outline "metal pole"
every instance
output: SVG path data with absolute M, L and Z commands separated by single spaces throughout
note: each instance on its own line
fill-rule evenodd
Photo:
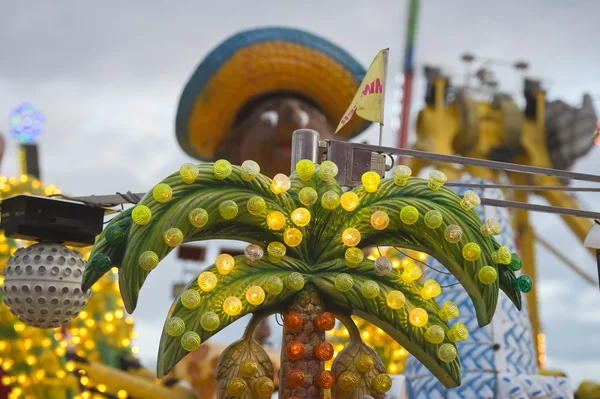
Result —
M 298 129 L 293 132 L 292 141 L 291 171 L 291 173 L 295 171 L 297 162 L 304 159 L 308 159 L 318 164 L 319 134 L 317 131 L 309 129 Z

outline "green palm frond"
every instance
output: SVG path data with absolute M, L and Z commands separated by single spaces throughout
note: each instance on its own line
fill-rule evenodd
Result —
M 190 351 L 183 348 L 181 344 L 182 334 L 169 334 L 167 326 L 172 323 L 182 325 L 177 331 L 195 332 L 198 336 L 200 342 L 204 342 L 227 326 L 249 313 L 261 312 L 273 312 L 295 294 L 310 279 L 310 269 L 299 261 L 289 257 L 285 257 L 276 264 L 260 260 L 256 265 L 249 265 L 243 257 L 235 257 L 235 265 L 229 274 L 221 276 L 214 264 L 203 271 L 212 273 L 218 278 L 215 288 L 206 293 L 199 287 L 198 278 L 190 281 L 176 299 L 170 310 L 160 342 L 158 370 L 160 376 L 167 374 Z M 271 279 L 278 279 L 282 284 L 280 292 L 276 294 L 267 288 L 265 294 L 264 301 L 259 305 L 251 305 L 246 298 L 246 291 L 251 287 L 266 287 Z M 240 299 L 241 308 L 238 314 L 231 316 L 224 311 L 224 302 L 231 297 Z M 202 326 L 202 316 L 210 312 L 216 314 L 218 321 L 214 329 L 208 330 Z M 196 301 L 191 301 L 194 306 L 185 307 L 182 296 L 191 291 L 197 293 Z M 288 279 L 290 275 L 297 278 L 302 275 L 304 282 L 295 281 L 296 285 L 291 285 Z M 174 322 L 174 318 L 180 319 Z

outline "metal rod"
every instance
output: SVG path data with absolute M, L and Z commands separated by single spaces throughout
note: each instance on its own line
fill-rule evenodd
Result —
M 490 188 L 495 188 L 509 190 L 545 191 L 556 191 L 579 192 L 600 192 L 600 187 L 596 188 L 592 187 L 580 187 L 558 186 L 546 186 L 524 185 L 514 185 L 492 184 L 468 183 L 463 183 L 451 182 L 445 184 L 445 186 L 452 187 L 458 187 L 479 188 L 483 189 Z
M 556 247 L 551 244 L 547 241 L 539 236 L 540 235 L 535 235 L 535 239 L 546 249 L 569 267 L 576 273 L 581 277 L 592 285 L 597 286 L 598 282 L 594 278 L 588 274 L 573 262 L 569 259 L 562 253 L 556 249 Z
M 593 219 L 600 218 L 600 213 L 596 212 L 574 209 L 540 205 L 514 201 L 492 199 L 488 198 L 481 198 L 481 204 L 486 205 L 505 208 L 518 209 L 537 212 L 556 214 L 570 216 Z
M 96 195 L 76 197 L 70 197 L 60 196 L 63 198 L 70 200 L 93 204 L 95 205 L 108 207 L 123 204 L 131 203 L 131 201 L 126 200 L 123 196 L 116 194 L 110 195 Z M 146 193 L 135 193 L 134 195 L 140 198 L 144 197 Z
M 600 176 L 588 174 L 571 172 L 555 169 L 530 166 L 496 161 L 492 161 L 466 157 L 440 154 L 408 149 L 370 145 L 369 144 L 353 143 L 354 148 L 369 150 L 373 152 L 394 154 L 433 161 L 452 163 L 481 167 L 492 169 L 531 174 L 560 177 L 575 180 L 587 181 L 600 183 Z

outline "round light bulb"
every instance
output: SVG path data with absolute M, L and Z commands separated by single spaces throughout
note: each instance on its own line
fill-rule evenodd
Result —
M 258 196 L 254 196 L 249 199 L 247 203 L 247 207 L 248 213 L 254 216 L 257 216 L 262 214 L 266 209 L 266 205 L 265 201 L 262 197 Z
M 346 191 L 348 192 L 343 193 L 340 199 L 340 203 L 343 209 L 349 212 L 354 211 L 358 206 L 360 202 L 360 200 L 358 196 L 355 192 L 351 191 Z
M 488 237 L 492 235 L 496 235 L 500 234 L 501 230 L 500 224 L 499 223 L 497 219 L 492 218 L 487 220 L 486 221 L 480 228 L 480 232 L 484 237 Z
M 481 200 L 478 194 L 471 190 L 469 190 L 464 193 L 463 197 L 460 202 L 461 207 L 466 211 L 468 211 L 480 205 L 481 204 Z
M 150 221 L 152 217 L 152 212 L 147 206 L 143 205 L 136 205 L 131 213 L 132 221 L 138 225 L 147 225 Z
M 451 319 L 457 318 L 460 314 L 458 307 L 454 302 L 450 301 L 447 301 L 438 312 L 439 317 L 443 320 L 447 321 Z
M 285 192 L 289 190 L 291 186 L 291 182 L 289 178 L 289 177 L 284 174 L 278 173 L 280 174 L 275 175 L 272 181 L 270 188 L 274 195 L 275 194 L 280 194 Z
M 388 227 L 389 223 L 389 218 L 388 214 L 384 211 L 377 211 L 372 214 L 370 219 L 370 223 L 373 228 L 377 230 L 383 230 Z
M 185 308 L 192 310 L 196 308 L 200 305 L 201 300 L 201 296 L 196 290 L 192 289 L 186 289 L 181 295 L 180 301 Z
M 261 304 L 264 302 L 265 298 L 265 291 L 259 286 L 250 286 L 246 292 L 246 298 L 247 302 L 251 304 L 256 306 Z
M 354 285 L 354 281 L 352 277 L 348 274 L 344 273 L 339 273 L 336 277 L 334 281 L 334 285 L 336 289 L 340 292 L 344 293 L 350 291 Z
M 510 270 L 515 272 L 521 269 L 522 267 L 522 261 L 519 255 L 515 253 L 512 253 L 510 263 L 507 265 Z
M 431 229 L 436 229 L 442 225 L 443 221 L 443 217 L 440 211 L 434 210 L 430 210 L 425 214 L 424 218 L 424 222 L 427 227 Z
M 213 166 L 213 173 L 216 179 L 221 180 L 223 180 L 230 176 L 232 172 L 232 166 L 230 162 L 226 160 L 222 159 L 220 159 L 215 162 Z
M 277 263 L 285 256 L 286 252 L 286 248 L 284 244 L 279 242 L 272 242 L 267 245 L 267 250 L 269 261 L 273 263 Z
M 188 219 L 191 224 L 196 228 L 200 228 L 204 227 L 207 223 L 209 218 L 209 216 L 206 210 L 202 208 L 195 208 L 190 211 L 188 215 Z
M 329 210 L 333 210 L 337 208 L 337 207 L 340 203 L 340 197 L 338 193 L 332 190 L 329 190 L 322 195 L 321 200 L 321 205 L 324 209 Z
M 264 250 L 259 245 L 253 244 L 249 244 L 244 250 L 244 252 L 246 263 L 250 265 L 255 265 L 259 263 L 259 262 L 262 258 L 264 254 Z
M 479 245 L 473 242 L 468 242 L 462 249 L 462 255 L 465 260 L 473 262 L 479 259 L 481 255 L 481 249 Z
M 479 270 L 478 274 L 478 278 L 481 283 L 488 285 L 492 284 L 497 280 L 498 274 L 495 268 L 491 266 L 484 266 Z
M 254 389 L 257 394 L 262 397 L 270 397 L 274 391 L 275 387 L 273 381 L 269 377 L 263 376 L 258 378 L 258 379 L 254 385 Z
M 233 296 L 227 297 L 223 303 L 223 309 L 226 314 L 230 316 L 236 316 L 240 314 L 242 310 L 243 306 L 241 301 L 239 298 Z
M 364 259 L 364 254 L 362 250 L 358 248 L 354 247 L 351 247 L 346 249 L 345 254 L 345 262 L 348 267 L 353 268 L 357 267 Z
M 284 286 L 283 282 L 279 277 L 275 276 L 270 276 L 265 284 L 264 290 L 269 294 L 272 295 L 279 295 L 283 290 Z
M 190 184 L 194 183 L 199 174 L 199 170 L 198 166 L 191 163 L 187 163 L 183 165 L 182 165 L 179 171 L 179 174 L 182 181 L 186 184 Z
M 429 327 L 425 333 L 424 337 L 427 342 L 434 344 L 439 344 L 444 341 L 445 333 L 443 327 L 442 327 L 438 325 L 433 325 Z
M 455 224 L 451 224 L 446 227 L 446 228 L 444 232 L 444 237 L 447 242 L 451 243 L 455 243 L 459 242 L 462 238 L 463 234 L 461 227 Z
M 252 378 L 258 374 L 258 363 L 251 359 L 248 358 L 243 360 L 240 364 L 239 368 L 240 376 L 244 378 Z
M 298 194 L 299 200 L 304 206 L 311 206 L 315 204 L 317 202 L 318 198 L 318 194 L 316 190 L 314 188 L 310 187 L 303 187 Z
M 305 281 L 303 275 L 297 272 L 291 272 L 287 277 L 285 283 L 286 287 L 291 290 L 296 291 L 300 291 L 304 287 Z
M 157 184 L 154 188 L 152 193 L 155 200 L 156 201 L 160 203 L 165 203 L 169 201 L 172 197 L 173 194 L 172 189 L 170 185 L 163 183 Z
M 308 225 L 311 219 L 311 215 L 309 211 L 305 208 L 300 207 L 294 210 L 291 215 L 291 219 L 292 221 L 296 226 L 303 227 Z
M 410 324 L 416 327 L 422 327 L 426 325 L 428 321 L 428 316 L 427 311 L 421 308 L 415 308 L 410 311 L 409 318 L 409 320 Z
M 372 299 L 378 296 L 380 292 L 380 288 L 378 283 L 372 280 L 367 280 L 361 285 L 360 290 L 361 293 L 365 298 Z
M 342 391 L 349 392 L 353 391 L 356 387 L 358 383 L 357 375 L 349 371 L 344 371 L 338 378 L 337 385 Z
M 497 264 L 502 264 L 509 265 L 511 262 L 512 255 L 509 248 L 505 246 L 501 246 L 497 251 L 492 252 L 491 257 L 492 257 L 492 261 Z
M 220 319 L 218 315 L 214 312 L 207 312 L 202 315 L 200 322 L 201 327 L 206 331 L 210 332 L 214 331 L 219 327 L 220 323 Z
M 303 159 L 303 160 L 298 161 L 296 165 L 296 172 L 302 181 L 309 181 L 312 177 L 315 169 L 315 165 L 312 161 L 307 159 Z
M 353 247 L 357 246 L 360 242 L 361 238 L 361 235 L 359 230 L 355 228 L 347 228 L 343 231 L 342 236 L 342 240 L 343 244 L 349 247 Z
M 419 218 L 419 213 L 416 207 L 409 205 L 407 205 L 402 208 L 400 212 L 400 218 L 402 222 L 403 223 L 407 225 L 411 225 L 417 222 Z
M 411 168 L 405 165 L 397 165 L 392 169 L 392 173 L 394 177 L 394 183 L 398 186 L 405 186 L 407 183 L 412 174 L 412 172 Z
M 221 254 L 216 257 L 215 266 L 220 275 L 226 275 L 230 273 L 233 269 L 235 265 L 235 259 L 231 255 L 227 254 Z
M 185 323 L 182 318 L 176 317 L 170 317 L 165 324 L 165 330 L 169 336 L 174 337 L 178 337 L 182 335 L 185 331 Z
M 377 172 L 370 171 L 364 173 L 361 178 L 362 183 L 366 192 L 371 193 L 376 192 L 379 186 L 381 178 Z
M 451 328 L 447 335 L 449 340 L 452 342 L 464 341 L 468 339 L 469 333 L 467 327 L 462 323 L 458 322 Z
M 400 291 L 396 290 L 391 290 L 386 296 L 386 303 L 389 308 L 395 310 L 401 309 L 405 305 L 406 301 L 404 294 Z
M 408 261 L 408 262 L 405 266 L 403 271 L 401 275 L 402 280 L 407 283 L 410 283 L 421 278 L 422 276 L 422 269 L 412 261 Z
M 322 181 L 327 182 L 332 180 L 337 176 L 338 172 L 338 168 L 336 164 L 334 162 L 330 161 L 324 161 L 320 166 L 318 174 L 319 177 Z
M 218 281 L 216 276 L 214 273 L 207 271 L 201 273 L 198 277 L 198 285 L 200 289 L 204 292 L 209 292 L 213 290 L 216 286 Z
M 238 208 L 237 203 L 231 200 L 225 200 L 227 201 L 222 201 L 219 205 L 218 209 L 220 215 L 223 219 L 230 220 L 236 217 L 238 213 Z
M 278 211 L 272 211 L 267 215 L 266 220 L 267 225 L 269 229 L 274 230 L 280 230 L 285 226 L 286 222 L 286 218 L 284 214 Z
M 446 183 L 447 179 L 447 176 L 442 172 L 438 170 L 434 170 L 429 173 L 429 181 L 428 186 L 431 190 L 436 191 L 438 191 L 441 186 Z
M 260 174 L 260 167 L 258 163 L 252 160 L 247 160 L 242 163 L 241 168 L 241 178 L 245 181 L 250 181 Z
M 373 358 L 370 354 L 362 353 L 354 358 L 354 365 L 359 373 L 364 374 L 370 372 L 373 368 L 375 363 Z
M 189 352 L 191 352 L 197 349 L 200 345 L 201 341 L 200 337 L 196 332 L 192 331 L 187 331 L 181 338 L 181 345 L 183 349 Z
M 119 244 L 123 242 L 125 238 L 125 234 L 124 230 L 120 227 L 115 225 L 113 225 L 106 228 L 105 237 L 106 241 L 110 244 L 115 245 Z M 4 236 L 2 241 L 6 241 L 5 240 Z
M 445 363 L 449 363 L 453 361 L 457 358 L 458 354 L 456 349 L 452 344 L 446 343 L 447 344 L 443 344 L 438 348 L 437 355 L 438 359 L 443 362 Z
M 384 373 L 380 374 L 378 374 L 372 382 L 371 385 L 374 390 L 378 392 L 383 393 L 387 392 L 391 389 L 392 385 L 392 381 L 390 376 Z
M 374 263 L 374 271 L 377 276 L 384 276 L 388 274 L 392 271 L 393 267 L 393 265 L 392 261 L 388 258 L 384 256 L 380 256 L 382 257 L 377 258 Z
M 179 246 L 183 241 L 184 237 L 183 233 L 180 229 L 176 228 L 170 228 L 163 234 L 163 238 L 166 245 L 172 248 Z
M 247 391 L 247 387 L 246 383 L 243 378 L 237 377 L 233 377 L 228 380 L 226 386 L 228 394 L 234 397 L 240 397 L 245 395 Z
M 530 292 L 533 287 L 533 283 L 531 278 L 528 275 L 524 274 L 513 280 L 511 282 L 512 286 L 516 287 L 520 292 L 526 293 Z
M 421 290 L 420 291 L 420 295 L 421 295 L 423 299 L 428 300 L 435 297 L 439 296 L 442 292 L 440 285 L 434 280 L 430 279 L 425 282 Z
M 283 235 L 283 239 L 286 245 L 293 248 L 294 247 L 298 246 L 302 242 L 303 236 L 300 230 L 299 230 L 295 228 L 289 228 L 284 231 Z
M 155 252 L 151 251 L 144 251 L 140 256 L 138 262 L 141 268 L 147 271 L 149 271 L 153 270 L 157 266 L 159 262 L 159 258 L 157 254 Z

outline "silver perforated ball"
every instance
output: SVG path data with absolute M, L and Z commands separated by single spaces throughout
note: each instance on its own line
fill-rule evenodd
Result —
M 54 328 L 63 326 L 79 314 L 82 309 L 87 305 L 87 299 L 91 294 L 91 290 L 82 293 L 81 285 L 85 262 L 82 258 L 82 254 L 58 244 L 39 243 L 28 247 L 18 249 L 8 262 L 2 273 L 5 277 L 3 290 L 5 294 L 4 301 L 12 313 L 27 325 L 42 328 Z
M 392 261 L 388 258 L 384 256 L 380 256 L 382 257 L 377 258 L 374 263 L 374 270 L 376 275 L 380 276 L 384 276 L 388 274 L 392 271 L 393 265 Z

